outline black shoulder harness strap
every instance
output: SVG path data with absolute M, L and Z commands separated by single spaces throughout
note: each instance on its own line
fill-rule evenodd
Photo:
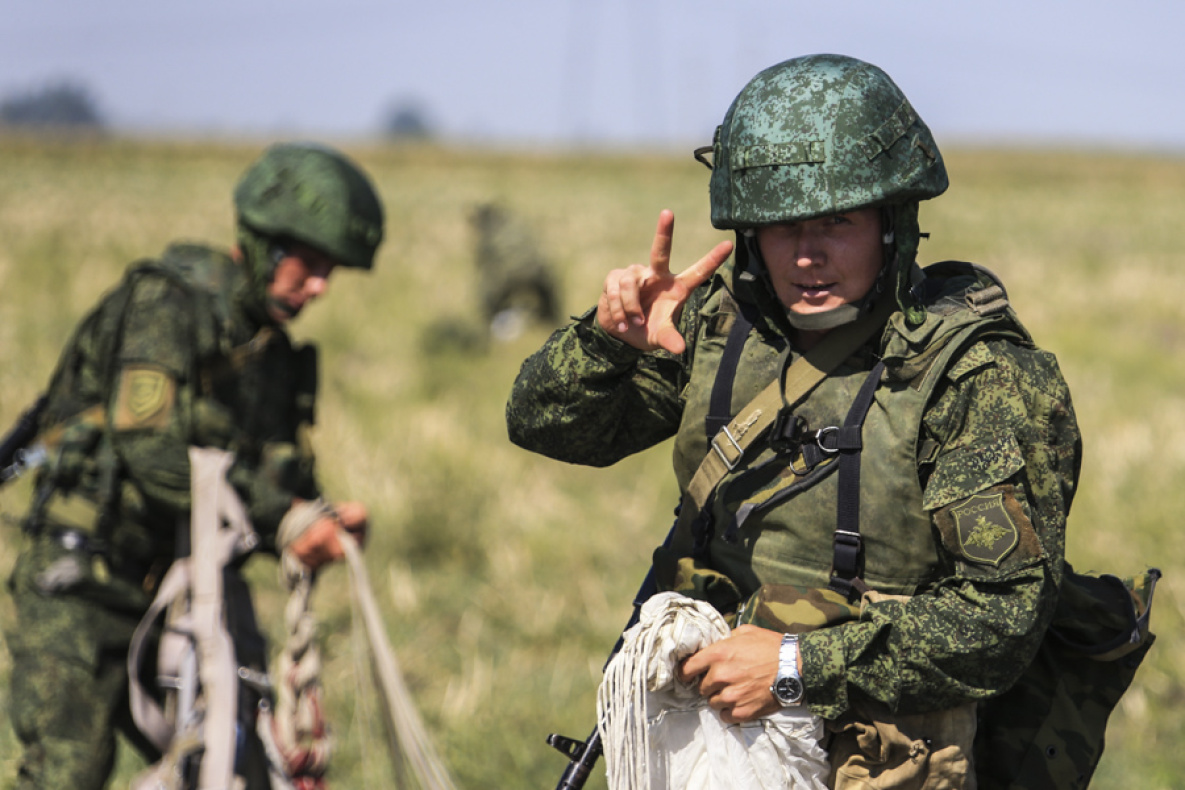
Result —
M 836 450 L 840 453 L 838 474 L 837 519 L 834 541 L 834 554 L 832 574 L 829 587 L 851 600 L 854 593 L 861 595 L 869 589 L 858 574 L 862 543 L 860 532 L 860 454 L 862 450 L 862 427 L 875 395 L 875 391 L 884 371 L 885 363 L 879 360 L 862 385 L 838 433 Z
M 710 397 L 709 412 L 705 418 L 706 435 L 709 444 L 721 429 L 728 425 L 733 416 L 731 407 L 733 386 L 741 354 L 749 334 L 754 325 L 751 314 L 752 304 L 736 302 L 738 309 L 724 348 Z
M 884 370 L 884 363 L 879 361 L 865 380 L 842 426 L 819 432 L 820 447 L 828 454 L 840 453 L 838 469 L 840 473 L 833 585 L 838 585 L 837 590 L 849 595 L 864 584 L 857 578 L 861 544 L 859 533 L 859 498 L 861 434 L 863 424 Z M 730 331 L 714 381 L 705 424 L 711 449 L 705 462 L 712 461 L 714 455 L 720 454 L 718 438 L 737 418 L 731 415 L 732 389 L 741 354 L 754 323 L 741 309 Z M 872 334 L 886 319 L 890 308 L 884 307 L 864 319 L 862 327 L 852 327 L 832 338 L 828 349 L 830 361 L 814 370 L 818 381 Z M 767 428 L 774 420 L 773 415 L 766 415 L 760 422 Z M 738 456 L 745 452 L 736 440 L 731 439 Z M 731 469 L 740 459 L 724 462 Z M 698 481 L 704 469 L 702 465 L 692 485 Z M 797 400 L 797 396 L 784 406 L 790 408 Z M 791 377 L 783 370 L 782 383 Z M 759 402 L 768 395 L 764 392 L 753 403 Z M 759 436 L 766 428 L 759 428 L 753 432 Z M 766 507 L 778 500 L 772 499 L 762 504 Z M 759 413 L 754 412 L 754 428 Z M 742 412 L 752 408 L 751 403 Z M 699 494 L 704 496 L 701 484 Z
M 839 475 L 833 569 L 830 588 L 850 598 L 868 589 L 858 575 L 862 543 L 860 532 L 860 454 L 862 450 L 862 428 L 885 368 L 884 361 L 878 361 L 864 381 L 845 418 L 843 425 L 818 431 L 819 450 L 828 455 L 838 454 L 837 469 Z M 710 440 L 730 419 L 732 388 L 741 352 L 753 324 L 743 312 L 738 315 L 729 334 L 713 386 L 706 425 Z M 725 533 L 735 533 L 751 511 L 767 508 L 801 488 L 792 485 L 782 493 L 760 503 L 743 504 Z M 837 471 L 834 466 L 826 472 Z

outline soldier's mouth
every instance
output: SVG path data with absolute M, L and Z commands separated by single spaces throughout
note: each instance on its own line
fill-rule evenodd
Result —
M 802 293 L 807 298 L 829 295 L 837 283 L 823 283 L 821 284 L 795 284 L 794 287 Z

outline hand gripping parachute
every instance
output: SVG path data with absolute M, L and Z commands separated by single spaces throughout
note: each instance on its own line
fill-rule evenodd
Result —
M 828 757 L 818 742 L 823 735 L 823 721 L 804 706 L 786 708 L 761 719 L 737 725 L 725 723 L 694 687 L 684 685 L 677 679 L 677 666 L 685 657 L 726 636 L 730 630 L 720 614 L 708 604 L 673 593 L 659 593 L 642 606 L 639 623 L 626 632 L 621 650 L 611 660 L 598 693 L 598 725 L 603 739 L 609 790 L 824 790 L 829 768 Z

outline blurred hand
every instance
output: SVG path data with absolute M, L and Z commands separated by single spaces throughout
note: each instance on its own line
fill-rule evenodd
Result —
M 364 544 L 368 527 L 368 510 L 361 502 L 344 502 L 336 505 L 333 513 L 318 520 L 294 541 L 289 549 L 298 560 L 311 570 L 316 570 L 325 564 L 339 560 L 344 556 L 337 530 L 342 529 L 356 541 L 361 548 Z
M 751 625 L 743 625 L 734 630 L 731 635 L 699 651 L 686 659 L 680 669 L 680 680 L 685 683 L 691 683 L 696 676 L 700 676 L 700 692 L 726 723 L 740 723 L 771 714 L 782 709 L 770 689 L 777 675 L 780 647 L 783 634 Z
M 608 334 L 636 348 L 646 351 L 662 348 L 675 354 L 682 353 L 687 345 L 675 326 L 680 315 L 682 307 L 696 287 L 706 281 L 727 259 L 733 248 L 732 242 L 722 242 L 689 268 L 677 275 L 670 273 L 670 254 L 673 240 L 674 216 L 670 210 L 662 210 L 659 217 L 648 268 L 637 265 L 611 271 L 606 278 L 597 309 L 597 322 Z

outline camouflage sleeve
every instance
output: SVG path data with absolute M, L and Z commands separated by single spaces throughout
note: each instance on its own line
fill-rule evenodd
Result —
M 1081 443 L 1068 389 L 1051 354 L 996 339 L 975 344 L 952 366 L 925 417 L 919 459 L 926 508 L 931 518 L 945 577 L 905 601 L 885 601 L 865 606 L 860 620 L 803 635 L 802 648 L 807 697 L 815 713 L 834 719 L 861 698 L 876 700 L 903 714 L 936 710 L 999 694 L 1012 685 L 1036 653 L 1054 611 L 1062 573 L 1066 519 L 1079 471 Z
M 192 338 L 195 333 L 190 295 L 162 277 L 145 277 L 138 282 L 125 310 L 109 408 L 113 444 L 127 478 L 131 481 L 149 513 L 163 513 L 174 516 L 190 509 L 188 448 L 190 435 L 189 412 L 193 402 L 192 381 Z
M 110 408 L 113 443 L 126 475 L 139 495 L 149 523 L 167 523 L 190 508 L 189 445 L 194 444 L 224 447 L 233 446 L 239 429 L 228 414 L 215 414 L 210 403 L 200 398 L 194 362 L 196 321 L 190 295 L 162 278 L 147 278 L 138 284 L 126 311 Z M 259 458 L 246 458 L 239 453 L 227 475 L 242 498 L 255 527 L 268 543 L 295 496 L 310 498 L 317 496 L 310 454 L 297 442 L 295 422 L 290 429 L 265 438 Z
M 558 460 L 593 466 L 606 466 L 674 435 L 679 426 L 683 405 L 680 395 L 686 379 L 686 360 L 663 351 L 643 353 L 611 337 L 596 323 L 594 309 L 552 335 L 542 348 L 525 361 L 510 393 L 506 414 L 509 437 L 516 445 Z

